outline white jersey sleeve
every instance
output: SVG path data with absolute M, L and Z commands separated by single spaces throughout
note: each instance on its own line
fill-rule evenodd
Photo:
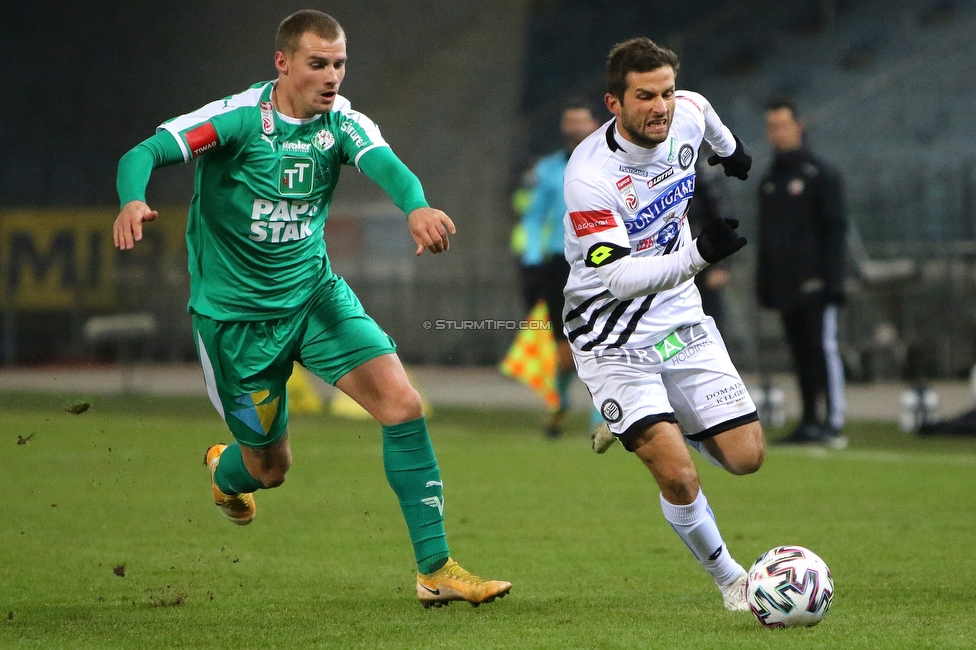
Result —
M 631 244 L 627 230 L 617 209 L 617 197 L 608 190 L 608 183 L 595 183 L 578 178 L 566 179 L 565 197 L 570 223 L 577 238 L 587 267 L 594 268 L 604 286 L 619 300 L 627 300 L 671 289 L 691 279 L 708 264 L 701 256 L 696 245 L 684 246 L 668 254 L 656 256 L 635 257 L 631 255 Z
M 698 93 L 683 90 L 676 93 L 676 99 L 686 101 L 696 108 L 701 117 L 703 128 L 704 139 L 712 148 L 719 157 L 727 157 L 735 151 L 735 140 L 730 130 L 723 123 L 707 99 Z
M 228 145 L 237 135 L 240 128 L 240 109 L 257 106 L 263 93 L 270 82 L 253 86 L 246 91 L 211 102 L 192 112 L 170 119 L 157 127 L 157 133 L 165 131 L 173 135 L 181 150 L 185 163 L 218 146 Z
M 358 168 L 360 159 L 366 152 L 378 147 L 390 147 L 382 135 L 378 126 L 368 117 L 362 113 L 352 109 L 350 101 L 341 95 L 337 95 L 332 109 L 333 113 L 342 115 L 344 119 L 340 127 L 341 131 L 350 135 L 353 148 L 349 156 L 349 162 Z

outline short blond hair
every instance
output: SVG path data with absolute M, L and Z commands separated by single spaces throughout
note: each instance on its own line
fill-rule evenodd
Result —
M 329 42 L 333 42 L 345 39 L 344 31 L 336 19 L 329 15 L 319 11 L 306 9 L 294 13 L 283 20 L 279 26 L 276 36 L 276 50 L 290 56 L 297 51 L 302 36 L 306 33 L 310 32 Z

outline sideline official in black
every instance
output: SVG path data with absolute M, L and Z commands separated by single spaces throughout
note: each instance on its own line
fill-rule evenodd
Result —
M 774 160 L 760 183 L 759 199 L 757 289 L 760 305 L 780 312 L 787 341 L 792 354 L 802 400 L 802 420 L 796 430 L 786 437 L 775 442 L 782 444 L 819 444 L 834 448 L 845 448 L 848 440 L 840 434 L 844 423 L 844 378 L 837 337 L 838 309 L 844 302 L 843 289 L 846 223 L 841 179 L 837 171 L 812 154 L 805 144 L 804 127 L 795 104 L 789 101 L 777 101 L 768 105 L 766 115 L 767 136 L 775 152 Z

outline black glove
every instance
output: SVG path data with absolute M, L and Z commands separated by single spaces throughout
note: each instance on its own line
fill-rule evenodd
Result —
M 739 220 L 727 218 L 714 218 L 705 222 L 697 241 L 698 250 L 704 260 L 710 263 L 715 263 L 731 255 L 746 245 L 747 240 L 738 234 L 735 229 L 739 226 Z
M 734 176 L 742 180 L 746 180 L 752 164 L 752 157 L 745 148 L 741 140 L 733 134 L 736 145 L 735 149 L 732 154 L 726 157 L 720 157 L 715 153 L 706 160 L 711 167 L 720 164 L 723 166 L 726 176 Z

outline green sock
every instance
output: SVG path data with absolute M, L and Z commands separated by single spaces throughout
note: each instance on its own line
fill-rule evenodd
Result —
M 570 388 L 575 374 L 575 370 L 566 370 L 568 371 L 558 370 L 555 383 L 559 399 L 559 409 L 563 411 L 568 409 L 570 402 Z
M 428 434 L 425 417 L 392 426 L 382 426 L 384 467 L 388 481 L 399 500 L 413 546 L 419 571 L 426 574 L 431 573 L 444 564 L 449 554 L 443 522 L 443 487 L 437 463 Z
M 242 493 L 250 493 L 265 487 L 249 474 L 244 464 L 239 444 L 235 442 L 230 444 L 221 454 L 219 463 L 214 475 L 214 480 L 219 489 L 226 494 L 231 495 Z

